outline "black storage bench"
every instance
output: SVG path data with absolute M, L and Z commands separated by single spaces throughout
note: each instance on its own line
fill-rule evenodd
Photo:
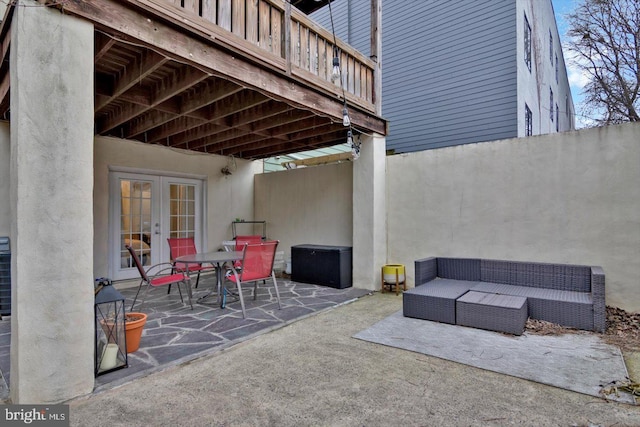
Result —
M 342 246 L 332 246 L 308 244 L 291 246 L 291 281 L 298 282 L 316 284 L 340 289 L 352 286 L 352 247 Z

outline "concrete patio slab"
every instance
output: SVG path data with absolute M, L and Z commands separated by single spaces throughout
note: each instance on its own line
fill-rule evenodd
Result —
M 416 352 L 496 372 L 594 396 L 601 397 L 602 386 L 614 381 L 624 381 L 629 375 L 621 353 L 617 347 L 605 343 L 594 333 L 579 333 L 554 336 L 525 333 L 520 336 L 406 317 L 399 311 L 353 336 L 360 339 Z M 619 396 L 609 395 L 607 399 L 634 404 L 636 399 L 622 392 Z
M 483 426 L 638 426 L 640 418 L 640 407 L 602 399 L 410 351 L 353 338 L 353 336 L 401 309 L 402 297 L 376 293 L 319 313 L 201 358 L 191 362 L 174 366 L 115 388 L 69 402 L 72 426 L 242 426 Z

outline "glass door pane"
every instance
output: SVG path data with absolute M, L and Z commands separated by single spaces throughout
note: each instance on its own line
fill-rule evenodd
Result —
M 142 264 L 147 267 L 157 264 L 161 258 L 159 247 L 160 238 L 159 191 L 159 177 L 116 172 L 111 174 L 110 195 L 111 203 L 110 226 L 110 277 L 115 280 L 134 278 L 139 277 L 135 264 L 125 245 L 130 245 L 136 252 Z
M 164 242 L 168 238 L 176 238 L 193 237 L 197 250 L 201 251 L 204 246 L 204 240 L 202 224 L 203 212 L 203 199 L 202 181 L 195 179 L 172 177 L 162 177 L 163 194 L 162 213 L 162 236 Z M 167 258 L 169 257 L 168 251 L 166 252 Z
M 170 197 L 169 204 L 169 217 L 170 221 L 169 228 L 169 237 L 173 238 L 188 237 L 195 237 L 195 216 L 196 212 L 195 208 L 196 204 L 195 195 L 195 185 L 169 183 L 169 190 Z
M 151 228 L 151 208 L 152 182 L 144 181 L 122 179 L 120 182 L 120 194 L 121 208 L 120 219 L 120 246 L 121 250 L 120 257 L 120 267 L 124 269 L 134 267 L 135 265 L 128 251 L 126 250 L 125 245 L 130 245 L 136 252 L 140 260 L 144 266 L 151 266 L 152 253 Z
M 168 262 L 170 258 L 167 237 L 193 237 L 198 250 L 203 247 L 204 239 L 202 230 L 203 206 L 202 181 L 193 179 L 169 177 L 123 172 L 112 172 L 110 180 L 110 277 L 116 280 L 138 278 L 139 274 L 132 258 L 125 247 L 126 243 L 134 249 L 145 268 L 164 262 Z

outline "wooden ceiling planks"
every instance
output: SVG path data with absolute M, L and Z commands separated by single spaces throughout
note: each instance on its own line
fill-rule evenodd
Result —
M 344 143 L 347 130 L 340 121 L 343 100 L 334 93 L 322 93 L 323 84 L 306 85 L 305 80 L 281 67 L 279 60 L 265 57 L 255 62 L 255 56 L 243 57 L 243 52 L 250 52 L 244 39 L 236 49 L 225 47 L 235 35 L 213 31 L 213 36 L 225 35 L 223 44 L 210 44 L 198 33 L 176 24 L 176 19 L 164 21 L 150 12 L 155 0 L 125 1 L 69 0 L 61 11 L 93 21 L 95 28 L 94 58 L 95 70 L 95 128 L 97 134 L 140 141 L 202 152 L 256 159 Z M 1 33 L 3 67 L 0 71 L 0 114 L 9 115 L 10 80 L 9 76 L 10 24 L 2 23 Z M 386 133 L 386 122 L 365 108 L 350 105 L 351 118 L 357 131 Z M 282 46 L 272 46 L 277 58 Z M 267 14 L 262 11 L 261 21 L 266 25 Z M 271 26 L 280 32 L 285 30 L 272 22 Z M 131 4 L 145 4 L 145 8 L 135 8 Z M 266 38 L 266 34 L 258 35 L 259 40 Z

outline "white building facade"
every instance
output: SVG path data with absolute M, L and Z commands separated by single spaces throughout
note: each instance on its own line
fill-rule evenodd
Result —
M 575 112 L 566 70 L 565 63 L 553 8 L 551 1 L 527 0 L 517 0 L 516 5 L 517 9 L 518 59 L 517 69 L 518 73 L 518 137 L 575 130 Z

